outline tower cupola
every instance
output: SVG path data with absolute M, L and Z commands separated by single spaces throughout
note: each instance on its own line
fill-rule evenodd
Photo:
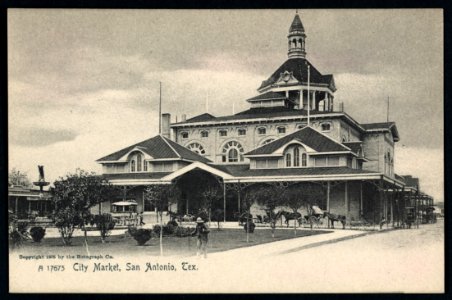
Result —
M 305 47 L 305 42 L 306 36 L 303 25 L 299 16 L 297 12 L 292 23 L 289 30 L 288 41 L 288 58 L 305 58 L 306 54 Z

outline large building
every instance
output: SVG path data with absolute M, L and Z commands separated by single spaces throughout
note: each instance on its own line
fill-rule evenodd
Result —
M 207 183 L 217 183 L 223 190 L 222 208 L 225 212 L 225 219 L 230 220 L 241 208 L 240 196 L 236 187 L 245 188 L 254 185 L 270 185 L 296 188 L 301 198 L 313 185 L 318 187 L 320 197 L 315 203 L 325 210 L 347 216 L 348 221 L 364 221 L 378 223 L 382 218 L 393 220 L 399 216 L 399 209 L 395 204 L 401 196 L 405 183 L 394 171 L 394 144 L 399 141 L 399 133 L 394 122 L 361 124 L 334 103 L 334 95 L 336 88 L 333 75 L 320 73 L 308 60 L 305 48 L 307 36 L 300 18 L 297 13 L 287 33 L 288 59 L 280 66 L 258 87 L 256 96 L 246 100 L 249 104 L 249 109 L 233 115 L 217 117 L 206 113 L 171 124 L 171 114 L 162 114 L 161 134 L 118 151 L 97 160 L 103 167 L 103 173 L 112 184 L 123 186 L 124 193 L 119 200 L 134 201 L 137 210 L 151 215 L 155 208 L 144 199 L 144 188 L 149 185 L 162 184 L 176 184 L 182 192 L 180 201 L 169 209 L 183 213 L 197 211 L 202 191 Z M 106 203 L 101 209 L 111 211 L 111 203 Z M 260 207 L 256 203 L 252 212 L 259 213 Z

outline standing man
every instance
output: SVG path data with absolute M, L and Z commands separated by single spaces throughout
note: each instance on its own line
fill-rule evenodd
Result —
M 195 229 L 192 233 L 191 235 L 193 236 L 197 235 L 198 239 L 197 244 L 197 256 L 199 257 L 201 250 L 204 254 L 204 258 L 207 258 L 207 251 L 208 235 L 210 231 L 205 224 L 203 219 L 199 217 L 198 217 L 196 221 L 197 225 Z

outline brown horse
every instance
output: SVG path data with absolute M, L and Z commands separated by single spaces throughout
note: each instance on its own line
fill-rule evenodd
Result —
M 281 215 L 285 217 L 285 222 L 288 228 L 289 226 L 289 221 L 291 220 L 295 220 L 298 222 L 299 226 L 301 226 L 302 220 L 302 215 L 298 212 L 288 212 L 283 210 L 283 211 L 280 212 L 280 216 Z
M 330 222 L 333 229 L 334 229 L 334 222 L 338 221 L 342 223 L 343 227 L 344 230 L 345 228 L 346 220 L 346 216 L 333 214 L 330 213 L 325 211 L 323 217 L 328 217 L 328 227 L 329 229 Z

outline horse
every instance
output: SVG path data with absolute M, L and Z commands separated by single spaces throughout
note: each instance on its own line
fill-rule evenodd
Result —
M 328 217 L 328 228 L 330 224 L 331 221 L 331 225 L 334 230 L 334 222 L 338 221 L 342 223 L 343 227 L 344 230 L 345 228 L 346 220 L 346 216 L 340 215 L 332 214 L 326 211 L 325 210 L 323 217 Z
M 245 212 L 240 214 L 241 213 L 235 212 L 234 215 L 234 217 L 238 219 L 239 225 L 242 225 L 248 220 L 246 219 L 251 220 L 253 219 L 253 215 L 249 213 Z
M 302 215 L 298 212 L 289 212 L 282 210 L 284 211 L 280 211 L 280 215 L 281 215 L 285 217 L 285 222 L 288 228 L 289 226 L 289 221 L 291 220 L 295 220 L 298 222 L 299 226 L 301 226 L 302 220 Z

